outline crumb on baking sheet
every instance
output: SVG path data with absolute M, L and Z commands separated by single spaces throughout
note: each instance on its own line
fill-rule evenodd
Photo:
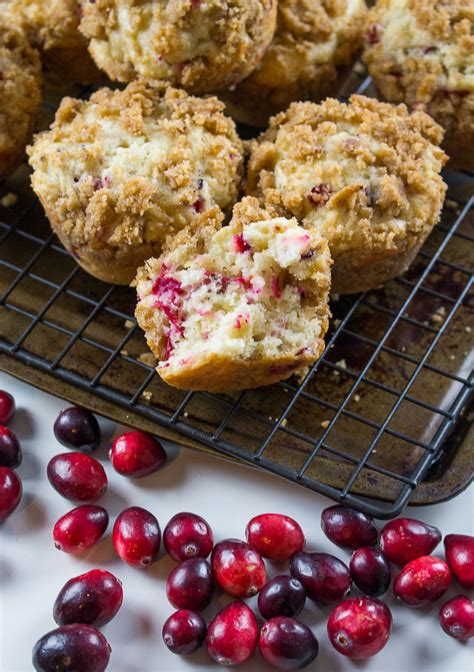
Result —
M 336 365 L 340 367 L 341 369 L 345 370 L 347 367 L 346 360 L 343 358 L 337 361 L 336 360 Z
M 360 396 L 359 394 L 355 394 L 354 396 L 354 400 L 357 404 L 360 400 Z
M 138 358 L 139 361 L 151 367 L 155 367 L 157 363 L 157 359 L 156 358 L 151 352 L 145 352 L 141 354 L 140 354 Z
M 18 196 L 12 192 L 9 192 L 3 196 L 0 200 L 0 203 L 2 207 L 7 208 L 14 206 L 18 201 Z
M 289 421 L 285 418 L 284 418 L 281 423 L 282 426 L 285 427 L 287 426 L 288 422 Z
M 354 64 L 354 68 L 353 69 L 355 73 L 360 74 L 365 74 L 366 70 L 363 64 L 359 61 L 358 61 Z
M 451 199 L 447 198 L 445 201 L 445 206 L 450 209 L 458 210 L 460 208 L 459 204 L 455 201 Z
M 470 326 L 466 326 L 465 329 L 466 333 L 471 333 L 472 330 Z
M 124 325 L 126 329 L 130 329 L 135 326 L 135 322 L 132 321 L 128 319 L 126 321 L 125 319 Z
M 128 356 L 129 354 L 127 350 L 124 349 L 120 351 L 120 354 L 124 356 Z
M 329 420 L 325 420 L 320 423 L 322 428 L 327 429 L 328 425 L 329 427 L 330 422 Z
M 145 390 L 142 394 L 143 397 L 148 401 L 150 401 L 151 400 L 153 395 L 151 391 L 147 390 Z

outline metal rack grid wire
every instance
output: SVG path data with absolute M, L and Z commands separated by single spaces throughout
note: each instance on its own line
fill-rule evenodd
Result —
M 149 358 L 139 351 L 145 347 L 133 317 L 134 299 L 130 289 L 105 285 L 86 276 L 50 232 L 33 196 L 26 196 L 0 225 L 0 352 L 174 430 L 179 435 L 204 444 L 226 455 L 267 470 L 378 517 L 390 517 L 401 511 L 435 459 L 439 457 L 446 440 L 472 396 L 473 383 L 471 326 L 474 276 L 465 260 L 471 260 L 474 240 L 474 195 L 462 204 L 453 202 L 408 273 L 380 290 L 344 297 L 332 305 L 334 316 L 324 353 L 301 382 L 290 379 L 267 389 L 227 395 L 172 390 L 160 381 Z M 376 324 L 375 334 L 360 327 Z M 438 399 L 432 390 L 444 390 Z M 349 448 L 353 439 L 358 449 Z M 410 418 L 407 427 L 400 420 Z

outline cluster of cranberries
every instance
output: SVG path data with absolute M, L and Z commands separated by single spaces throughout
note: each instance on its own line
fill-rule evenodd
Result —
M 364 514 L 339 504 L 322 511 L 321 527 L 326 535 L 335 545 L 353 552 L 348 566 L 332 554 L 305 551 L 305 537 L 299 524 L 288 516 L 271 513 L 255 516 L 246 527 L 246 541 L 228 538 L 215 544 L 212 529 L 201 516 L 186 512 L 175 514 L 164 528 L 163 541 L 167 553 L 178 563 L 166 580 L 166 594 L 175 611 L 163 625 L 163 641 L 174 654 L 190 654 L 205 644 L 212 659 L 222 665 L 237 665 L 247 660 L 257 648 L 265 660 L 279 670 L 300 670 L 317 657 L 319 645 L 312 631 L 297 618 L 308 598 L 318 605 L 334 606 L 326 627 L 330 643 L 343 655 L 357 659 L 375 655 L 387 644 L 393 620 L 388 606 L 378 598 L 388 590 L 392 576 L 392 564 L 399 568 L 392 587 L 396 597 L 410 608 L 431 605 L 447 591 L 453 576 L 463 588 L 474 589 L 474 536 L 449 535 L 444 538 L 446 561 L 431 555 L 441 540 L 440 530 L 415 519 L 401 518 L 386 523 L 379 535 L 374 521 Z M 33 667 L 39 672 L 60 672 L 71 669 L 103 672 L 108 665 L 111 648 L 98 628 L 110 621 L 119 610 L 124 596 L 120 581 L 108 571 L 96 569 L 69 580 L 58 594 L 52 613 L 59 627 L 43 636 L 33 648 Z M 107 477 L 101 464 L 89 454 L 100 444 L 100 427 L 92 414 L 80 408 L 68 408 L 59 415 L 54 427 L 55 436 L 65 446 L 73 451 L 54 456 L 46 467 L 49 481 L 60 495 L 80 505 L 58 519 L 53 532 L 55 546 L 66 553 L 80 553 L 98 543 L 109 525 L 108 511 L 95 503 L 107 490 Z M 118 556 L 130 566 L 145 568 L 155 560 L 161 544 L 161 530 L 155 515 L 136 505 L 121 512 L 113 526 L 113 543 Z M 22 463 L 21 446 L 13 433 L 5 427 L 15 413 L 13 397 L 0 391 L 0 521 L 12 514 L 21 497 L 21 483 L 13 470 Z M 140 432 L 128 432 L 116 438 L 109 454 L 114 469 L 121 475 L 140 478 L 157 470 L 166 462 L 166 454 L 157 439 Z M 442 605 L 439 614 L 440 625 L 449 636 L 462 640 L 474 636 L 474 602 L 460 594 Z M 207 624 L 201 613 L 211 602 L 217 587 L 233 599 Z M 289 571 L 268 580 L 264 558 L 275 563 L 288 563 Z M 256 595 L 263 624 L 259 625 L 256 615 L 244 600 Z M 363 596 L 347 597 L 354 583 Z

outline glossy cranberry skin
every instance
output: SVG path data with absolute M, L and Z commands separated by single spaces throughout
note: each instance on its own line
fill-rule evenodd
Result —
M 306 596 L 306 592 L 302 583 L 296 578 L 286 575 L 282 575 L 274 578 L 266 583 L 259 593 L 258 598 L 258 605 L 261 615 L 267 620 L 277 616 L 294 617 L 299 614 L 305 604 Z
M 317 603 L 326 604 L 343 599 L 351 589 L 351 577 L 348 567 L 340 560 L 334 556 L 324 553 L 308 553 L 302 552 L 293 557 L 290 564 L 290 573 L 302 583 L 305 588 L 308 597 Z
M 180 655 L 186 655 L 194 652 L 201 647 L 206 637 L 207 627 L 204 618 L 198 613 L 188 610 L 183 609 L 175 612 L 165 621 L 162 631 L 162 637 L 165 644 L 171 652 Z
M 452 534 L 445 537 L 444 542 L 446 559 L 456 580 L 464 587 L 470 589 L 474 589 L 474 536 Z
M 372 547 L 362 547 L 354 552 L 350 562 L 350 570 L 352 579 L 356 586 L 364 593 L 373 597 L 379 596 L 383 594 L 388 590 L 391 579 L 391 570 L 390 565 L 381 551 Z
M 439 614 L 439 621 L 444 632 L 455 639 L 466 640 L 474 636 L 474 602 L 466 596 L 458 595 L 442 605 Z
M 405 604 L 411 607 L 423 607 L 431 604 L 443 595 L 449 587 L 451 580 L 451 573 L 449 567 L 446 562 L 439 558 L 431 556 L 423 556 L 413 560 L 405 566 L 395 580 L 393 588 L 395 596 Z
M 5 425 L 9 423 L 13 416 L 15 412 L 15 402 L 13 396 L 4 390 L 0 390 L 0 424 Z
M 38 672 L 104 672 L 108 666 L 111 648 L 103 634 L 93 626 L 82 624 L 70 624 L 58 628 L 49 632 L 39 639 L 33 649 L 32 661 L 34 669 Z
M 0 425 L 0 466 L 8 467 L 12 469 L 19 467 L 22 461 L 22 452 L 20 444 L 15 434 L 5 426 Z
M 50 460 L 47 469 L 47 476 L 54 489 L 65 498 L 74 502 L 93 502 L 103 496 L 107 489 L 108 482 L 106 474 L 100 462 L 90 456 L 80 452 L 58 454 Z
M 161 540 L 161 534 L 158 522 L 155 516 L 143 508 L 137 507 L 130 507 L 122 512 L 116 519 L 113 530 L 113 543 L 118 556 L 129 565 L 142 568 L 150 565 L 158 553 Z
M 376 599 L 364 597 L 360 598 L 348 598 L 335 607 L 330 616 L 327 625 L 327 631 L 330 642 L 339 653 L 354 659 L 361 659 L 376 655 L 386 644 L 390 635 L 392 624 L 392 618 L 390 610 L 387 605 Z
M 238 665 L 248 660 L 253 653 L 257 645 L 258 635 L 258 626 L 256 618 L 251 609 L 244 603 L 240 601 L 235 601 L 223 608 L 215 617 L 209 625 L 206 640 L 207 650 L 215 662 L 225 666 Z
M 302 530 L 299 524 L 293 519 L 285 515 L 268 513 L 256 516 L 249 522 L 246 528 L 246 534 L 247 542 L 260 553 L 262 557 L 270 559 L 274 561 L 283 561 L 288 560 L 297 553 L 303 550 L 305 543 L 305 538 Z
M 111 621 L 121 607 L 123 599 L 123 592 L 121 583 L 115 576 L 106 570 L 95 569 L 76 577 L 72 578 L 63 586 L 56 599 L 53 609 L 53 618 L 59 626 L 76 623 L 82 623 L 99 627 Z
M 94 415 L 86 409 L 79 407 L 69 407 L 61 412 L 55 421 L 53 429 L 56 439 L 64 446 L 73 450 L 88 452 L 94 451 L 99 446 L 101 439 L 101 433 L 99 425 Z
M 167 455 L 159 441 L 151 435 L 140 431 L 131 431 L 119 435 L 114 441 L 111 449 L 109 453 L 109 457 L 115 470 L 120 474 L 127 477 L 136 478 L 140 478 L 148 475 L 160 469 L 165 463 L 167 459 Z
M 245 598 L 256 595 L 266 582 L 266 570 L 265 565 L 259 553 L 248 544 L 242 541 L 233 539 L 228 539 L 218 543 L 214 548 L 211 557 L 212 567 L 216 581 L 223 591 L 234 597 Z
M 310 629 L 303 623 L 291 618 L 280 616 L 267 621 L 261 629 L 259 640 L 259 649 L 262 656 L 269 664 L 280 670 L 299 670 L 308 665 L 317 657 L 319 649 L 318 641 Z
M 355 550 L 363 546 L 372 546 L 376 543 L 378 534 L 374 520 L 365 514 L 354 509 L 343 505 L 335 505 L 325 509 L 321 515 L 321 527 L 326 536 L 335 544 L 340 547 L 352 550 Z
M 0 522 L 5 521 L 16 509 L 20 502 L 22 494 L 22 484 L 20 479 L 14 471 L 7 467 L 0 467 Z
M 199 515 L 187 512 L 181 512 L 173 516 L 166 526 L 163 535 L 163 540 L 167 552 L 175 561 L 182 561 L 194 557 L 206 558 L 212 550 L 214 543 L 213 533 L 207 521 Z
M 191 558 L 182 562 L 172 571 L 168 577 L 166 585 L 167 598 L 176 609 L 188 609 L 194 611 L 199 611 L 208 606 L 211 601 L 214 591 L 214 578 L 210 564 L 205 560 L 201 558 Z
M 418 557 L 430 555 L 440 541 L 442 536 L 440 530 L 435 527 L 414 519 L 406 518 L 400 518 L 388 522 L 382 530 L 380 537 L 380 547 L 385 556 L 389 561 L 401 566 Z
M 56 523 L 53 529 L 53 536 L 55 547 L 59 550 L 69 553 L 75 554 L 84 552 L 94 546 L 103 536 L 108 526 L 109 520 L 109 516 L 106 510 L 102 507 L 95 505 L 83 505 L 73 509 L 60 518 Z

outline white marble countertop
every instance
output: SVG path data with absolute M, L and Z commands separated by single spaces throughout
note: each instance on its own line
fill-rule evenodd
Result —
M 115 619 L 102 629 L 113 649 L 109 670 L 113 672 L 170 672 L 194 669 L 201 672 L 220 669 L 210 661 L 205 649 L 187 657 L 178 657 L 168 652 L 161 639 L 162 623 L 173 610 L 165 596 L 165 580 L 174 563 L 161 552 L 158 560 L 147 572 L 125 566 L 114 554 L 110 534 L 86 555 L 79 559 L 55 550 L 52 541 L 53 523 L 72 506 L 52 489 L 46 478 L 46 465 L 52 456 L 65 450 L 53 437 L 53 421 L 66 403 L 0 373 L 0 387 L 15 395 L 18 410 L 10 426 L 17 434 L 23 446 L 24 460 L 18 472 L 23 481 L 24 495 L 18 511 L 0 528 L 0 669 L 4 672 L 28 672 L 31 668 L 31 648 L 42 634 L 56 627 L 52 617 L 52 606 L 58 592 L 68 579 L 95 567 L 107 568 L 123 581 L 124 604 Z M 109 490 L 101 502 L 108 510 L 112 519 L 127 506 L 138 505 L 150 510 L 158 517 L 162 530 L 174 512 L 189 510 L 204 516 L 212 526 L 217 540 L 228 537 L 244 538 L 245 525 L 252 516 L 263 512 L 284 512 L 299 521 L 307 535 L 307 549 L 331 552 L 348 562 L 350 555 L 330 543 L 320 530 L 320 513 L 331 502 L 323 497 L 271 475 L 209 456 L 165 444 L 171 460 L 163 470 L 142 480 L 130 481 L 115 473 L 106 457 L 111 437 L 123 429 L 104 419 L 101 423 L 103 431 L 103 445 L 97 455 L 103 462 L 109 478 Z M 338 654 L 326 638 L 326 622 L 330 609 L 321 610 L 309 603 L 299 617 L 313 629 L 320 642 L 320 655 L 307 671 L 336 672 L 367 670 L 381 672 L 474 672 L 474 640 L 462 644 L 444 634 L 436 620 L 440 602 L 430 609 L 412 610 L 396 604 L 390 592 L 384 598 L 392 609 L 394 625 L 390 641 L 378 657 L 354 663 Z M 440 527 L 443 533 L 473 534 L 474 491 L 472 487 L 451 501 L 431 507 L 407 509 L 408 514 Z M 250 662 L 239 667 L 242 672 L 271 671 L 257 653 Z M 221 597 L 204 615 L 211 616 L 227 599 Z M 456 584 L 443 600 L 463 592 Z M 444 555 L 441 544 L 435 553 Z M 280 573 L 273 566 L 269 574 Z

